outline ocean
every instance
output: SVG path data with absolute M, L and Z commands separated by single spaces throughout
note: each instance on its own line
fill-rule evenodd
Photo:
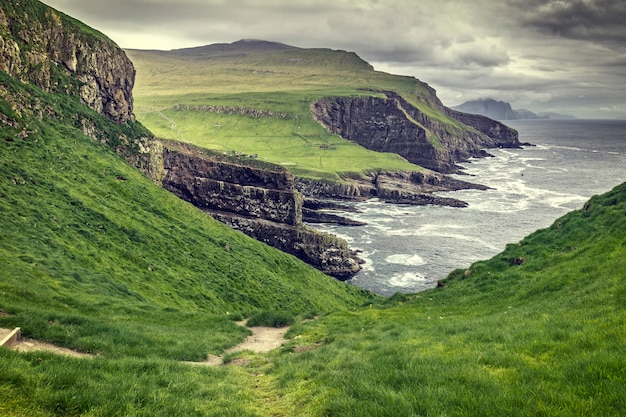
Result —
M 475 159 L 463 164 L 465 174 L 454 177 L 489 186 L 493 189 L 485 191 L 474 190 L 440 193 L 470 203 L 466 209 L 435 206 L 413 206 L 386 204 L 375 199 L 354 204 L 359 213 L 349 213 L 349 217 L 366 222 L 367 226 L 353 227 L 326 225 L 314 225 L 319 229 L 335 234 L 347 240 L 352 248 L 360 251 L 365 263 L 362 270 L 347 282 L 388 297 L 396 292 L 411 293 L 432 288 L 455 268 L 467 268 L 473 262 L 490 258 L 503 250 L 508 243 L 515 243 L 536 230 L 547 227 L 567 212 L 580 208 L 592 195 L 604 193 L 626 180 L 626 121 L 604 120 L 524 120 L 505 123 L 518 130 L 521 142 L 528 142 L 537 146 L 515 149 L 492 149 L 487 151 L 495 157 Z

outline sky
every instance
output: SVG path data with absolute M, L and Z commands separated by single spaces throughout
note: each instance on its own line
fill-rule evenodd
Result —
M 469 100 L 488 98 L 510 102 L 515 109 L 523 108 L 536 112 L 551 111 L 583 118 L 626 118 L 626 0 L 285 0 L 42 0 L 47 4 L 101 31 L 123 48 L 167 50 L 218 43 L 229 43 L 242 39 L 259 39 L 284 43 L 302 48 L 330 48 L 355 52 L 378 70 L 394 74 L 414 76 L 437 90 L 437 95 L 446 106 L 454 106 Z

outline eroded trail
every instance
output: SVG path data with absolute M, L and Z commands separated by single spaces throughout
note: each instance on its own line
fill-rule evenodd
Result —
M 245 341 L 227 350 L 224 354 L 228 354 L 247 350 L 259 353 L 265 353 L 277 348 L 287 341 L 284 337 L 286 332 L 288 331 L 288 327 L 281 328 L 269 327 L 249 327 L 253 334 L 247 337 Z M 189 364 L 200 365 L 217 366 L 222 364 L 223 355 L 219 356 L 208 355 L 207 360 L 200 362 L 184 362 Z M 236 323 L 245 327 L 245 321 Z
M 253 334 L 247 337 L 245 341 L 227 350 L 224 354 L 228 354 L 247 350 L 259 353 L 265 353 L 277 348 L 287 341 L 284 337 L 289 327 L 280 328 L 268 327 L 250 327 Z M 6 346 L 7 348 L 23 352 L 34 351 L 47 351 L 62 355 L 74 357 L 85 358 L 93 357 L 94 355 L 79 352 L 52 344 L 31 339 L 20 339 Z M 223 363 L 223 355 L 219 356 L 208 355 L 207 360 L 200 362 L 183 362 L 187 364 L 211 366 L 217 366 Z M 0 341 L 12 332 L 12 330 L 4 328 L 0 328 Z M 245 321 L 236 323 L 245 327 Z
M 86 358 L 93 357 L 94 355 L 77 351 L 52 344 L 31 339 L 20 338 L 4 346 L 7 348 L 22 352 L 39 351 L 43 351 L 52 352 L 61 355 L 82 358 Z M 12 332 L 12 329 L 0 328 L 0 340 L 2 340 Z

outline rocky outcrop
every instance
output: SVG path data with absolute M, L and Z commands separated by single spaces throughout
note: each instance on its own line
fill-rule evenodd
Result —
M 378 91 L 383 97 L 374 96 L 358 97 L 332 97 L 319 99 L 311 105 L 311 109 L 317 120 L 330 131 L 374 151 L 397 153 L 413 163 L 439 172 L 450 173 L 458 171 L 457 162 L 466 160 L 471 157 L 482 157 L 487 155 L 483 148 L 502 147 L 520 147 L 517 132 L 499 122 L 478 116 L 461 113 L 446 108 L 434 98 L 436 110 L 440 112 L 442 118 L 449 117 L 451 122 L 445 123 L 432 117 L 425 113 L 398 94 L 390 91 Z
M 132 92 L 135 76 L 134 67 L 123 51 L 103 35 L 75 20 L 37 1 L 25 0 L 4 0 L 0 11 L 0 70 L 21 81 L 34 84 L 46 91 L 75 96 L 92 109 L 118 123 L 134 120 Z
M 213 217 L 250 236 L 271 246 L 293 255 L 306 262 L 325 273 L 341 280 L 348 279 L 361 269 L 360 265 L 363 261 L 359 259 L 355 251 L 350 250 L 346 241 L 331 234 L 321 232 L 302 224 L 294 226 L 257 219 L 253 219 L 221 212 L 209 212 Z
M 486 190 L 485 186 L 455 179 L 448 176 L 427 170 L 422 171 L 402 172 L 376 172 L 365 175 L 344 178 L 343 182 L 337 183 L 300 178 L 296 179 L 295 187 L 306 197 L 305 208 L 309 199 L 314 199 L 318 206 L 323 206 L 328 200 L 341 201 L 360 201 L 372 198 L 378 198 L 388 203 L 419 205 L 442 205 L 454 207 L 466 207 L 466 203 L 456 199 L 438 196 L 435 192 L 452 191 L 466 189 L 473 189 Z M 337 210 L 346 211 L 341 207 L 336 207 Z
M 360 261 L 356 253 L 349 249 L 346 241 L 329 234 L 320 232 L 303 224 L 302 220 L 303 198 L 294 186 L 294 179 L 290 172 L 279 166 L 244 157 L 235 157 L 215 153 L 186 144 L 175 142 L 163 142 L 163 162 L 164 174 L 161 181 L 163 187 L 179 197 L 193 204 L 215 218 L 256 239 L 297 257 L 329 275 L 345 280 L 360 270 Z
M 181 198 L 206 211 L 228 212 L 243 217 L 266 220 L 293 226 L 301 223 L 302 197 L 293 189 L 293 177 L 289 172 L 276 165 L 260 167 L 251 166 L 237 160 L 229 161 L 223 158 L 210 157 L 191 147 L 181 144 L 170 143 L 164 150 L 163 159 L 166 174 L 162 181 L 162 186 Z

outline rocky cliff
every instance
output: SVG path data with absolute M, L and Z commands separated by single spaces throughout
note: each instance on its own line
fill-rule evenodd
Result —
M 425 205 L 429 204 L 456 207 L 466 207 L 465 202 L 453 198 L 437 196 L 437 192 L 467 189 L 486 190 L 485 186 L 455 179 L 429 170 L 406 172 L 399 171 L 389 172 L 378 172 L 345 178 L 343 182 L 326 182 L 300 178 L 296 180 L 296 187 L 306 198 L 305 207 L 311 205 L 310 201 L 322 201 L 318 205 L 324 206 L 328 200 L 341 201 L 360 201 L 372 198 L 377 198 L 389 203 L 417 205 Z M 345 207 L 339 207 L 338 210 L 345 211 Z
M 124 52 L 105 36 L 69 17 L 36 1 L 20 0 L 3 0 L 0 9 L 0 70 L 19 80 L 36 85 L 46 91 L 79 97 L 84 104 L 119 124 L 134 119 L 132 92 L 135 76 L 134 67 Z
M 243 157 L 232 157 L 215 153 L 186 144 L 168 141 L 163 143 L 163 160 L 164 174 L 161 182 L 162 186 L 182 199 L 190 202 L 215 218 L 248 235 L 281 250 L 294 255 L 329 275 L 345 280 L 360 270 L 360 261 L 344 240 L 308 227 L 302 223 L 303 198 L 294 186 L 294 179 L 290 172 L 280 166 L 266 163 Z
M 473 157 L 487 156 L 483 148 L 500 147 L 520 147 L 517 132 L 499 122 L 483 117 L 466 114 L 446 108 L 434 97 L 429 105 L 450 120 L 444 121 L 430 116 L 398 94 L 390 91 L 377 91 L 385 97 L 372 96 L 366 97 L 330 97 L 317 100 L 312 104 L 311 109 L 317 120 L 331 132 L 376 151 L 397 153 L 411 162 L 439 172 L 450 173 L 459 170 L 455 163 Z

